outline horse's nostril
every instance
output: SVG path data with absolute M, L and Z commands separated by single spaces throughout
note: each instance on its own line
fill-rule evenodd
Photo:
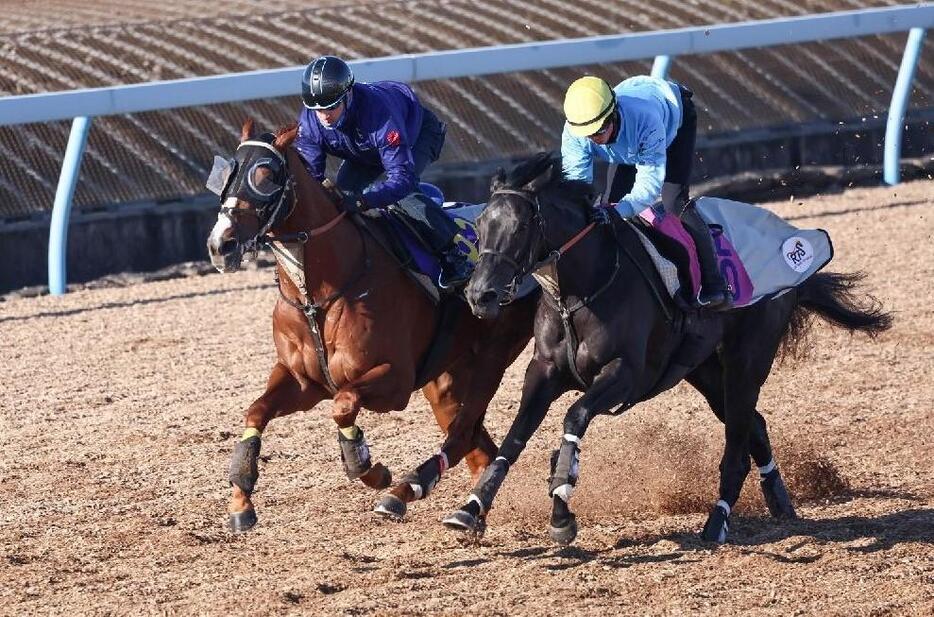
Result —
M 219 249 L 220 254 L 225 255 L 235 251 L 237 244 L 236 240 L 232 239 L 228 239 L 222 243 Z
M 482 305 L 489 304 L 497 301 L 497 293 L 493 290 L 487 290 L 480 295 L 479 302 Z

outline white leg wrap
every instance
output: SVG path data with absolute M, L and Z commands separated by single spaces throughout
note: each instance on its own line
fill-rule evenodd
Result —
M 421 486 L 416 483 L 410 483 L 409 485 L 415 495 L 415 499 L 421 499 L 423 495 L 423 491 Z
M 497 456 L 494 462 L 497 461 L 502 461 L 508 465 L 508 461 L 506 458 L 506 457 L 501 456 Z
M 556 496 L 560 498 L 567 504 L 570 499 L 574 489 L 574 487 L 569 484 L 565 484 L 558 487 L 552 492 L 553 496 Z
M 573 434 L 564 434 L 563 439 L 568 442 L 575 443 L 579 448 L 581 444 L 581 439 Z
M 439 476 L 445 472 L 449 467 L 449 461 L 448 457 L 444 451 L 439 451 L 438 455 L 439 461 Z
M 468 504 L 472 502 L 476 503 L 478 505 L 481 515 L 484 515 L 486 513 L 482 502 L 479 497 L 471 493 L 468 497 L 467 502 Z
M 729 516 L 731 512 L 731 508 L 728 503 L 723 500 L 718 500 L 716 504 L 718 506 L 723 508 L 728 516 Z
M 758 468 L 760 476 L 765 476 L 776 468 L 774 458 L 766 465 Z

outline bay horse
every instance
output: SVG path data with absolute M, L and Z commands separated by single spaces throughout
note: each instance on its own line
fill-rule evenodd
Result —
M 495 459 L 476 484 L 464 506 L 443 521 L 449 527 L 481 534 L 497 491 L 556 397 L 570 390 L 584 392 L 566 411 L 560 448 L 552 455 L 550 538 L 567 545 L 577 536 L 577 522 L 568 505 L 578 477 L 580 447 L 589 424 L 597 414 L 617 414 L 685 380 L 699 391 L 725 426 L 726 445 L 720 466 L 719 496 L 700 535 L 706 541 L 725 542 L 731 513 L 750 468 L 750 454 L 758 466 L 763 494 L 770 513 L 776 517 L 796 517 L 794 507 L 774 460 L 765 420 L 756 408 L 759 392 L 783 343 L 792 348 L 802 341 L 813 314 L 836 326 L 874 336 L 890 327 L 893 319 L 874 298 L 859 299 L 854 292 L 861 274 L 816 273 L 800 286 L 778 296 L 724 313 L 679 308 L 666 293 L 655 269 L 632 227 L 613 213 L 610 221 L 601 225 L 591 219 L 593 196 L 590 185 L 562 179 L 560 158 L 542 154 L 516 167 L 508 177 L 501 170 L 492 182 L 490 203 L 478 220 L 481 258 L 467 288 L 467 298 L 475 315 L 496 320 L 504 297 L 516 280 L 535 271 L 546 290 L 541 296 L 534 323 L 535 351 L 526 371 L 520 407 Z
M 463 300 L 452 296 L 438 305 L 412 280 L 359 215 L 349 216 L 339 207 L 338 194 L 311 178 L 292 145 L 298 130 L 295 125 L 255 137 L 252 119 L 243 124 L 240 143 L 234 158 L 220 164 L 221 178 L 215 189 L 221 196 L 221 210 L 206 244 L 213 265 L 223 273 L 239 269 L 245 253 L 254 253 L 260 244 L 269 244 L 277 254 L 278 297 L 272 315 L 276 359 L 263 394 L 245 410 L 245 432 L 233 451 L 230 473 L 229 527 L 244 532 L 258 521 L 251 495 L 257 482 L 261 435 L 271 419 L 308 409 L 329 398 L 345 473 L 374 489 L 388 488 L 393 477 L 382 463 L 372 463 L 368 444 L 355 421 L 362 408 L 382 413 L 406 408 L 412 391 L 421 387 L 446 438 L 438 454 L 420 464 L 376 504 L 376 512 L 393 517 L 404 516 L 407 502 L 426 497 L 446 469 L 465 458 L 475 478 L 486 468 L 497 448 L 483 424 L 486 409 L 506 370 L 530 340 L 537 293 L 516 301 L 490 322 L 474 317 Z

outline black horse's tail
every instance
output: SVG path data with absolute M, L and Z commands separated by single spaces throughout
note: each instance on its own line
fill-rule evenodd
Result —
M 865 278 L 865 273 L 847 273 L 820 272 L 809 278 L 798 290 L 798 301 L 788 327 L 782 350 L 795 355 L 805 337 L 815 314 L 834 326 L 853 332 L 862 332 L 873 338 L 892 327 L 893 319 L 892 314 L 884 310 L 881 302 L 871 295 L 859 292 L 858 287 Z

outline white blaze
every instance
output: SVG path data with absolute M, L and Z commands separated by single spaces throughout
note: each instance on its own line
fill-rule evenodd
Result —
M 224 233 L 233 226 L 233 222 L 230 216 L 224 212 L 218 213 L 218 219 L 209 236 L 209 245 L 217 249 L 220 247 Z M 223 207 L 235 207 L 237 200 L 235 197 L 230 197 L 224 202 Z

